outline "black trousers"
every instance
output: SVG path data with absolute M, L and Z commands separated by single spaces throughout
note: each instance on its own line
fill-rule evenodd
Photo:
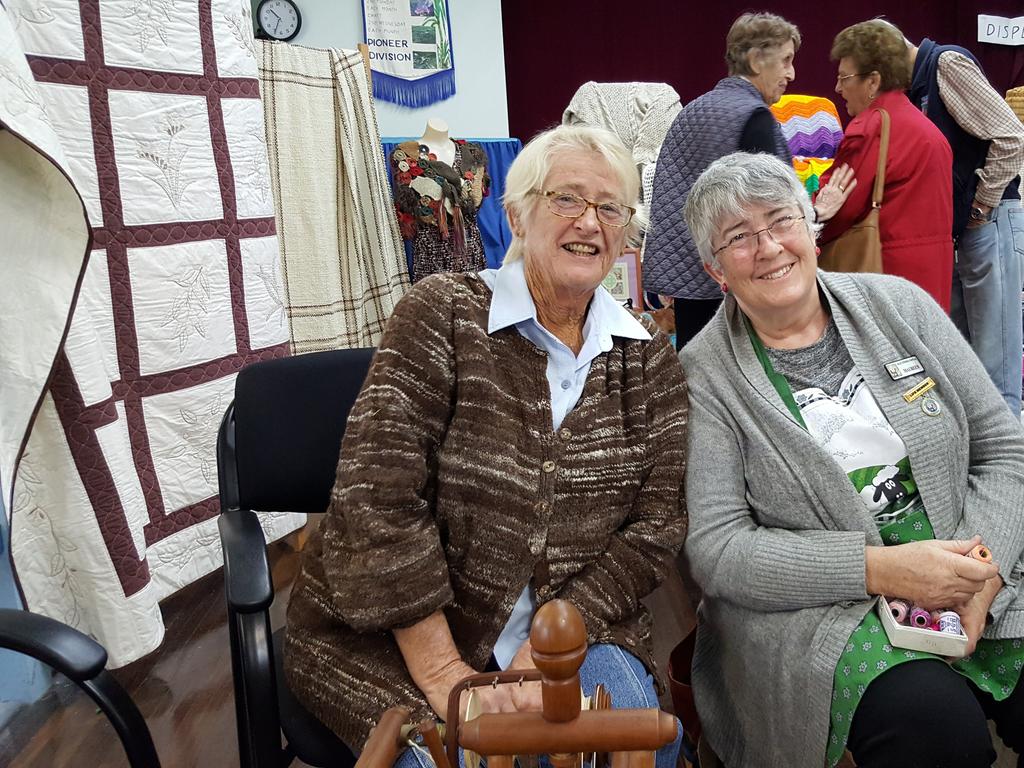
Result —
M 676 350 L 680 349 L 703 329 L 713 316 L 722 302 L 722 298 L 706 299 L 687 299 L 676 297 L 673 301 L 673 305 L 676 328 Z
M 884 673 L 870 684 L 855 712 L 847 745 L 858 768 L 989 768 L 996 758 L 986 720 L 993 720 L 1000 738 L 1018 754 L 1017 767 L 1024 768 L 1024 679 L 1007 699 L 997 702 L 943 662 L 935 659 L 925 659 L 901 664 Z

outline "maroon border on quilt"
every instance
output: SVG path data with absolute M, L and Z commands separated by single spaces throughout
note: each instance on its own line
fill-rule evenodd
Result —
M 114 403 L 123 401 L 133 457 L 150 518 L 143 533 L 148 547 L 220 512 L 216 495 L 178 510 L 165 510 L 152 456 L 142 406 L 143 398 L 220 378 L 256 361 L 289 355 L 287 342 L 255 351 L 251 348 L 245 302 L 240 239 L 276 234 L 273 217 L 238 220 L 234 181 L 221 107 L 221 98 L 259 98 L 258 82 L 254 78 L 221 78 L 217 71 L 211 1 L 198 2 L 203 75 L 187 75 L 108 66 L 104 60 L 99 0 L 80 0 L 85 62 L 42 56 L 27 56 L 36 81 L 83 86 L 88 92 L 103 226 L 93 228 L 93 247 L 106 249 L 120 380 L 112 383 L 112 399 L 86 406 L 65 354 L 60 354 L 51 389 L 72 456 L 97 518 L 101 533 L 126 596 L 136 593 L 150 581 L 148 563 L 138 557 L 110 468 L 104 459 L 94 430 L 117 419 Z M 108 99 L 110 89 L 201 96 L 205 98 L 223 208 L 221 219 L 138 226 L 124 226 Z M 129 247 L 186 243 L 210 239 L 225 240 L 236 347 L 235 354 L 186 368 L 141 376 L 127 254 Z

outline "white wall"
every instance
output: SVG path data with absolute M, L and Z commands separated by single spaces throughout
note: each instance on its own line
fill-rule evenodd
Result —
M 448 122 L 452 138 L 501 138 L 509 136 L 500 0 L 449 0 L 453 52 L 456 76 L 456 95 L 424 108 L 413 109 L 379 101 L 375 102 L 381 137 L 417 137 L 422 135 L 427 117 L 439 117 Z M 362 0 L 296 0 L 302 16 L 302 26 L 293 43 L 317 47 L 353 48 L 364 40 Z

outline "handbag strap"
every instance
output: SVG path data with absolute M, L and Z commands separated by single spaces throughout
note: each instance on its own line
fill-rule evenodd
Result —
M 879 154 L 872 196 L 872 208 L 880 210 L 883 197 L 890 131 L 890 117 L 887 110 L 879 107 L 878 111 L 881 115 L 882 125 Z

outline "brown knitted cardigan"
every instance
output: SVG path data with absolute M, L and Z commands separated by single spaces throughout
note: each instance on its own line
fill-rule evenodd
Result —
M 511 327 L 487 334 L 491 291 L 476 274 L 442 274 L 421 281 L 395 306 L 363 389 L 349 417 L 330 506 L 318 532 L 310 539 L 288 609 L 284 664 L 289 685 L 303 704 L 356 750 L 383 710 L 399 703 L 413 708 L 419 718 L 433 714 L 410 677 L 390 629 L 410 625 L 443 608 L 462 657 L 476 669 L 483 669 L 521 591 L 533 579 L 539 604 L 556 597 L 570 600 L 584 615 L 589 643 L 621 644 L 655 672 L 650 640 L 650 618 L 640 602 L 666 576 L 687 530 L 683 491 L 688 403 L 682 370 L 666 336 L 651 325 L 652 341 L 613 338 L 614 348 L 593 360 L 581 399 L 553 433 L 545 354 Z

